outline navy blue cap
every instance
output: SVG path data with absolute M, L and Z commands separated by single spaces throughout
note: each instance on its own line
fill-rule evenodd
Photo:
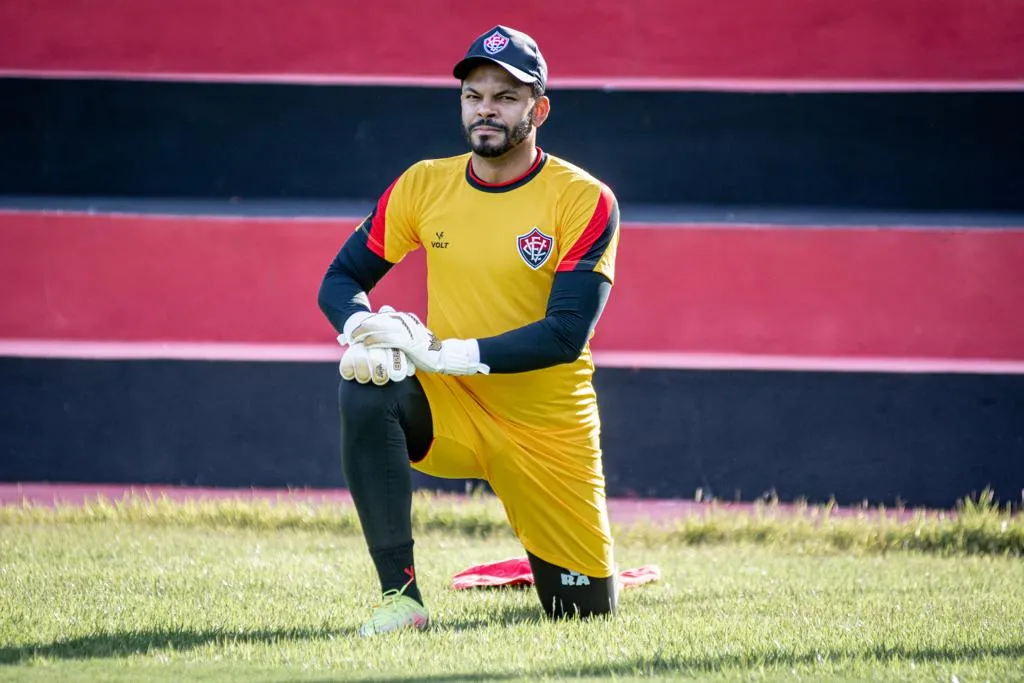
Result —
M 539 83 L 542 89 L 546 87 L 547 73 L 547 65 L 534 39 L 524 33 L 502 25 L 498 25 L 479 36 L 471 45 L 464 58 L 455 65 L 452 73 L 458 80 L 463 80 L 473 68 L 481 63 L 493 63 L 502 67 L 518 80 L 524 83 Z

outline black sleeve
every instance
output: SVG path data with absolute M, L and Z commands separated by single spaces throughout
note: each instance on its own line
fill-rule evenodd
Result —
M 389 271 L 393 264 L 373 253 L 367 245 L 369 225 L 364 224 L 348 238 L 328 268 L 322 281 L 318 295 L 318 303 L 321 310 L 336 330 L 341 333 L 345 322 L 352 313 L 369 310 L 369 301 L 367 295 L 382 277 Z
M 513 373 L 531 371 L 574 361 L 579 358 L 599 319 L 610 293 L 612 285 L 604 275 L 591 271 L 569 271 L 556 273 L 544 318 L 538 321 L 493 337 L 478 339 L 481 362 L 489 366 L 491 373 Z

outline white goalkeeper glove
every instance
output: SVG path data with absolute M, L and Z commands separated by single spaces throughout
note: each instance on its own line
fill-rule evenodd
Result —
M 489 374 L 490 370 L 488 366 L 480 362 L 478 341 L 474 339 L 440 339 L 422 324 L 418 317 L 410 313 L 386 312 L 382 309 L 380 313 L 363 316 L 352 328 L 351 337 L 354 341 L 361 342 L 370 350 L 381 348 L 396 348 L 404 352 L 416 367 L 425 371 L 451 375 Z
M 339 371 L 342 378 L 350 381 L 355 380 L 362 385 L 372 381 L 374 385 L 382 386 L 389 382 L 398 382 L 415 373 L 415 368 L 401 350 L 394 348 L 367 348 L 363 343 L 353 343 L 345 350 L 339 366 Z
M 382 386 L 390 382 L 401 381 L 415 373 L 415 367 L 408 359 L 405 353 L 399 349 L 382 347 L 371 349 L 361 342 L 351 341 L 350 330 L 352 326 L 346 321 L 345 330 L 337 338 L 339 343 L 347 346 L 339 365 L 339 372 L 342 378 L 348 381 L 354 380 L 363 385 L 372 381 L 375 385 Z M 367 311 L 350 316 L 357 319 L 353 323 L 372 314 Z M 389 312 L 395 310 L 389 307 L 382 307 L 380 311 Z

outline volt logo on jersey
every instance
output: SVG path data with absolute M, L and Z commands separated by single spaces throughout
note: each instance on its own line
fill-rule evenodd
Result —
M 435 232 L 436 239 L 430 241 L 431 248 L 441 249 L 445 249 L 449 247 L 449 242 L 445 238 L 445 231 L 439 231 Z
M 509 38 L 503 35 L 500 32 L 496 31 L 483 41 L 483 46 L 486 52 L 492 55 L 502 51 L 509 44 Z
M 528 233 L 517 237 L 517 245 L 519 253 L 528 266 L 536 270 L 546 262 L 552 251 L 553 243 L 553 238 L 541 232 L 536 226 Z

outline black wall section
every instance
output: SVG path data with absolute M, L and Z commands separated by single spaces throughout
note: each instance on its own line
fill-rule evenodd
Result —
M 168 483 L 211 486 L 281 486 L 290 484 L 341 485 L 336 406 L 336 370 L 321 364 L 131 361 L 39 360 L 2 358 L 0 362 L 0 471 L 0 480 Z
M 553 116 L 543 130 L 541 145 L 592 170 L 615 186 L 621 202 L 759 204 L 931 210 L 1024 210 L 1024 93 L 764 93 L 567 91 L 553 93 Z M 403 168 L 417 159 L 463 152 L 455 90 L 406 88 L 26 79 L 0 79 L 0 194 L 197 197 L 375 198 Z
M 786 501 L 801 497 L 822 501 L 833 495 L 843 505 L 867 500 L 891 504 L 899 499 L 913 505 L 948 506 L 958 498 L 991 485 L 1003 500 L 1020 502 L 1024 483 L 1024 376 L 720 371 L 649 371 L 601 370 L 600 383 L 610 488 L 644 495 L 693 497 L 698 487 L 714 498 L 751 500 L 773 491 Z
M 840 504 L 905 502 L 909 505 L 950 506 L 959 498 L 991 485 L 1001 500 L 1019 502 L 1024 482 L 1024 376 L 871 374 L 599 369 L 597 380 L 602 400 L 609 494 L 691 498 L 698 488 L 718 498 L 751 500 L 773 489 L 784 501 L 803 496 L 814 502 L 834 496 Z M 334 364 L 53 360 L 0 358 L 0 480 L 108 482 L 238 486 L 343 486 L 337 443 L 336 372 Z M 444 482 L 417 475 L 417 484 L 463 490 L 465 481 Z

